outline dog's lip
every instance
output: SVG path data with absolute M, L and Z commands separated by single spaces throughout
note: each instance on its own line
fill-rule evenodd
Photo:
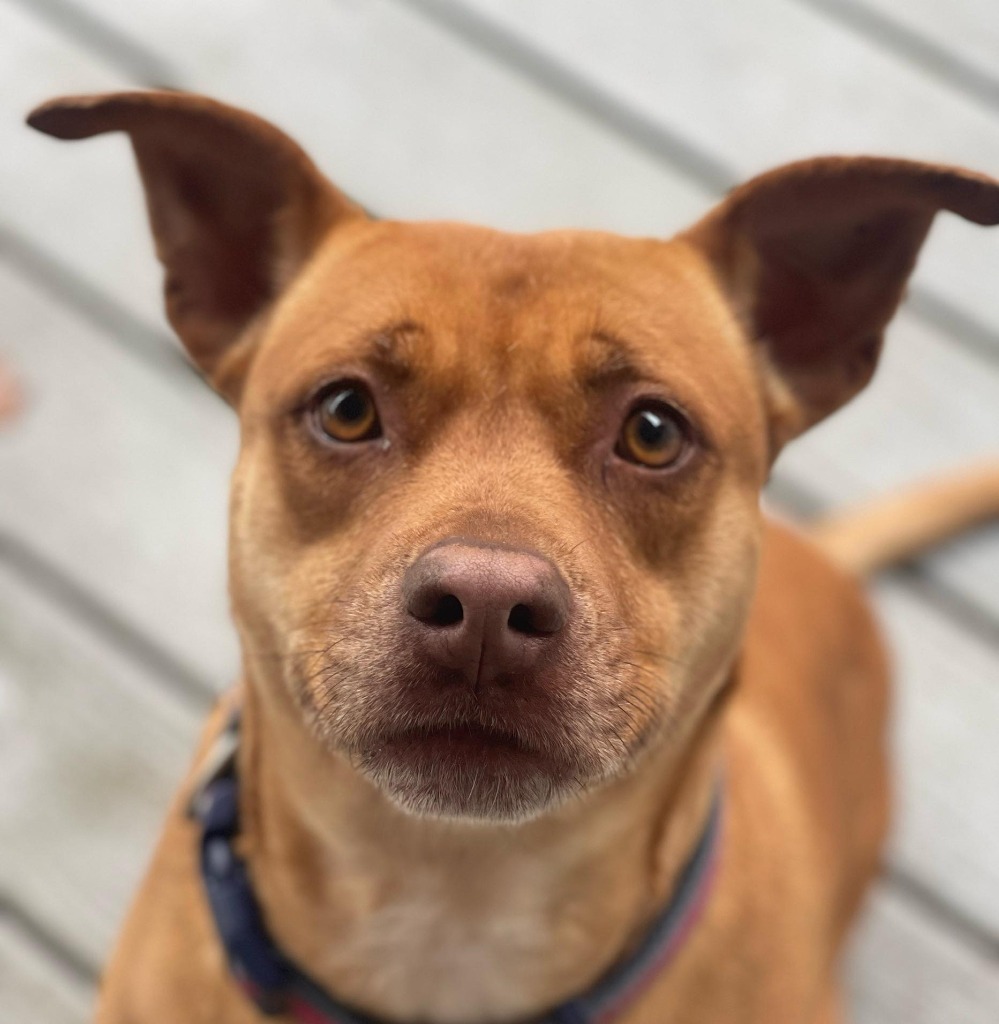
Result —
M 424 726 L 415 726 L 398 732 L 386 737 L 387 742 L 395 744 L 416 743 L 437 743 L 457 745 L 479 744 L 489 747 L 498 747 L 514 749 L 528 749 L 522 738 L 511 731 L 487 727 L 475 722 L 457 722 L 442 725 Z
M 543 758 L 543 754 L 520 734 L 511 731 L 489 727 L 473 722 L 456 722 L 451 724 L 428 726 L 415 726 L 384 737 L 381 745 L 385 753 L 405 758 L 421 758 L 429 755 L 454 760 L 483 763 L 536 761 Z

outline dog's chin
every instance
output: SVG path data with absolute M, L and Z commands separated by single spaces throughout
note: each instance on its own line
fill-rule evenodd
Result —
M 488 823 L 518 823 L 536 818 L 556 808 L 595 783 L 593 767 L 553 757 L 530 748 L 515 736 L 470 726 L 433 729 L 416 729 L 385 737 L 359 750 L 355 762 L 357 768 L 399 807 L 412 815 L 460 821 Z

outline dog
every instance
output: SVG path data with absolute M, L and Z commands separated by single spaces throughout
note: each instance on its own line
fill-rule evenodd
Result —
M 827 546 L 848 562 L 760 514 L 759 494 L 782 447 L 864 388 L 933 216 L 943 209 L 985 226 L 999 223 L 999 183 L 968 171 L 888 158 L 819 158 L 781 167 L 739 186 L 697 224 L 668 241 L 569 230 L 520 236 L 462 224 L 378 221 L 329 183 L 295 142 L 256 116 L 191 94 L 141 92 L 57 99 L 31 113 L 30 125 L 65 140 L 124 130 L 133 143 L 165 282 L 168 317 L 195 364 L 241 417 L 242 439 L 231 495 L 231 602 L 243 652 L 242 682 L 213 713 L 103 982 L 97 1018 L 103 1024 L 247 1024 L 264 1019 L 459 1024 L 541 1021 L 612 1024 L 834 1024 L 843 1020 L 836 955 L 878 865 L 890 810 L 885 744 L 888 675 L 880 639 L 854 572 L 879 559 L 862 531 L 831 529 Z M 980 514 L 942 502 L 914 544 Z

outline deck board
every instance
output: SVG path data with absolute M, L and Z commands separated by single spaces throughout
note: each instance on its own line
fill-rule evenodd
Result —
M 871 902 L 847 959 L 847 984 L 855 1024 L 992 1024 L 999 1006 L 999 976 L 993 959 L 981 952 L 968 950 L 962 943 L 941 929 L 892 891 L 882 888 Z
M 995 741 L 999 710 L 999 656 L 994 646 L 976 639 L 923 604 L 904 588 L 885 580 L 875 588 L 877 604 L 893 656 L 896 679 L 892 725 L 899 784 L 895 796 L 892 862 L 915 876 L 995 937 L 999 949 L 999 861 L 992 852 L 999 846 L 999 816 L 996 809 L 999 786 L 999 745 Z
M 79 48 L 21 6 L 3 0 L 0 5 L 0 226 L 20 231 L 35 244 L 54 253 L 136 315 L 154 324 L 161 322 L 160 307 L 161 275 L 155 259 L 137 259 L 135 254 L 150 252 L 141 187 L 127 141 L 123 136 L 74 147 L 67 165 L 67 146 L 27 129 L 23 123 L 28 111 L 43 100 L 67 92 L 105 92 L 131 87 L 129 82 L 97 58 Z M 113 194 L 115 207 L 95 205 L 94 197 Z
M 903 5 L 890 0 L 799 0 L 820 10 L 875 41 L 899 59 L 920 68 L 930 77 L 936 77 L 995 111 L 999 111 L 999 77 L 995 58 L 999 50 L 999 25 L 992 0 L 957 0 L 947 5 L 946 16 L 941 18 L 941 6 L 934 0 L 909 0 Z
M 89 987 L 65 973 L 42 951 L 25 939 L 22 933 L 5 918 L 0 915 L 0 1016 L 5 1024 L 82 1024 L 89 1019 L 93 995 Z
M 79 624 L 0 565 L 0 776 L 6 781 L 0 793 L 0 893 L 7 892 L 47 932 L 56 934 L 90 964 L 102 963 L 117 932 L 128 896 L 136 889 L 172 791 L 192 753 L 198 714 L 140 665 L 116 652 L 104 639 Z
M 24 378 L 31 402 L 21 425 L 0 440 L 0 476 L 10 487 L 0 505 L 0 527 L 58 562 L 74 580 L 84 583 L 122 616 L 152 636 L 215 687 L 225 686 L 237 669 L 236 647 L 225 600 L 225 535 L 228 477 L 235 459 L 236 417 L 198 380 L 180 382 L 131 357 L 119 343 L 96 330 L 0 265 L 0 302 L 4 309 L 6 347 Z

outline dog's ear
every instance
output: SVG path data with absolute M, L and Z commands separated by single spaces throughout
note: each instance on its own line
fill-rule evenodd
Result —
M 248 360 L 247 327 L 264 311 L 305 262 L 325 233 L 337 222 L 363 216 L 363 212 L 336 190 L 293 141 L 272 125 L 248 113 L 199 96 L 169 92 L 134 92 L 55 99 L 35 109 L 27 120 L 32 127 L 62 139 L 80 139 L 107 132 L 124 131 L 130 136 L 146 193 L 149 216 L 159 258 L 164 266 L 167 316 L 197 365 L 229 400 L 236 400 Z
M 903 296 L 905 286 L 935 214 L 945 209 L 984 226 L 999 223 L 999 183 L 964 170 L 893 159 L 863 158 L 821 158 L 780 167 L 739 187 L 683 236 L 706 253 L 752 337 L 763 346 L 774 402 L 774 449 L 837 409 L 866 385 L 873 374 L 885 328 Z

